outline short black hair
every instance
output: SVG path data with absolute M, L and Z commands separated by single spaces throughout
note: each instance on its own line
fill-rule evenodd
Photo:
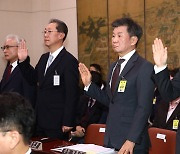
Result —
M 95 71 L 90 71 L 90 72 L 92 76 L 92 82 L 94 83 L 101 88 L 101 87 L 103 83 L 102 77 L 100 73 Z
M 48 22 L 51 23 L 56 23 L 57 25 L 56 29 L 57 29 L 58 32 L 61 32 L 65 34 L 65 37 L 63 39 L 64 42 L 66 38 L 68 33 L 68 28 L 66 24 L 62 21 L 58 19 L 52 19 Z
M 10 130 L 15 130 L 19 132 L 22 136 L 25 144 L 29 144 L 31 138 L 34 130 L 35 118 L 35 114 L 33 109 L 30 103 L 24 97 L 17 93 L 13 92 L 7 92 L 0 95 L 0 131 L 5 132 L 12 131 Z
M 94 63 L 89 65 L 91 66 L 89 67 L 94 67 L 97 71 L 101 72 L 102 70 L 100 65 L 95 63 Z
M 173 78 L 175 76 L 178 71 L 179 73 L 179 68 L 175 68 L 173 69 L 169 69 L 169 73 Z
M 142 27 L 133 20 L 130 18 L 119 18 L 112 22 L 112 24 L 111 24 L 113 29 L 121 26 L 127 26 L 127 31 L 130 37 L 135 36 L 139 39 L 138 40 L 136 45 L 136 47 L 139 41 L 142 36 L 143 32 Z

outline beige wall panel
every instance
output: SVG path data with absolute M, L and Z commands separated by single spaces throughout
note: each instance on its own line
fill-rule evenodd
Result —
M 180 7 L 180 1 L 178 0 L 146 0 L 146 32 L 147 58 L 148 60 L 153 61 L 152 54 L 152 46 L 153 40 L 157 37 L 161 38 L 166 46 L 168 47 L 168 65 L 170 69 L 176 68 L 180 66 L 180 53 L 179 49 L 180 45 L 180 13 L 179 15 Z
M 107 1 L 105 0 L 90 0 L 92 1 L 86 0 L 77 0 L 78 18 L 78 45 L 79 51 L 78 49 L 79 55 L 79 61 L 84 63 L 88 66 L 88 68 L 91 63 L 95 63 L 100 64 L 103 69 L 105 75 L 103 76 L 106 76 L 107 71 L 109 62 L 108 61 L 108 36 L 107 15 Z

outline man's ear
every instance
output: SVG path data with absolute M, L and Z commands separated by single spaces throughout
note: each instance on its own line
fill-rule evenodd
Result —
M 61 32 L 59 34 L 59 39 L 63 40 L 63 39 L 65 36 L 65 34 Z
M 19 143 L 21 139 L 21 136 L 18 131 L 14 130 L 15 131 L 10 131 L 8 132 L 9 134 L 8 133 L 9 137 L 9 147 L 12 149 L 14 149 Z
M 130 42 L 131 40 L 131 45 L 134 46 L 132 45 L 137 45 L 135 44 L 139 41 L 138 40 L 137 36 L 132 36 Z

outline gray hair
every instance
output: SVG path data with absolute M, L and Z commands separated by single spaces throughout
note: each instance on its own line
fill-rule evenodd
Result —
M 21 38 L 17 35 L 13 34 L 10 34 L 6 36 L 5 40 L 10 39 L 15 40 L 18 44 L 24 39 Z

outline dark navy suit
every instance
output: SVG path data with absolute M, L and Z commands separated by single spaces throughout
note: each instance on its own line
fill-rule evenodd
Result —
M 125 142 L 127 140 L 131 141 L 135 143 L 135 150 L 142 150 L 148 151 L 149 144 L 149 140 L 147 128 L 147 124 L 148 118 L 151 112 L 153 95 L 154 91 L 154 85 L 151 79 L 152 74 L 153 70 L 153 65 L 141 57 L 135 52 L 129 60 L 122 71 L 116 83 L 116 89 L 114 93 L 111 93 L 110 82 L 112 71 L 116 63 L 113 63 L 110 68 L 107 83 L 106 90 L 100 90 L 95 84 L 91 84 L 87 93 L 89 95 L 95 98 L 100 102 L 102 102 L 107 105 L 109 104 L 109 112 L 106 125 L 105 141 L 104 142 L 106 146 L 110 145 L 116 149 L 120 149 Z M 118 92 L 118 86 L 121 79 L 125 79 L 127 82 L 126 87 L 124 92 Z M 138 153 L 137 151 L 133 153 Z
M 79 97 L 79 78 L 78 63 L 77 59 L 70 54 L 64 47 L 54 60 L 50 66 L 47 70 L 45 76 L 44 74 L 46 66 L 47 61 L 49 56 L 49 52 L 42 55 L 38 63 L 34 69 L 30 66 L 28 58 L 20 64 L 21 69 L 24 75 L 30 84 L 34 84 L 37 85 L 38 92 L 37 93 L 36 110 L 38 127 L 42 129 L 43 131 L 50 130 L 56 131 L 58 133 L 53 134 L 50 132 L 46 133 L 48 137 L 59 138 L 63 139 L 62 126 L 66 126 L 73 127 L 75 120 L 75 106 L 77 105 Z M 54 75 L 58 75 L 60 79 L 59 85 L 54 86 Z
M 6 68 L 3 75 L 2 79 L 0 83 L 0 93 L 5 92 L 16 92 L 20 94 L 26 98 L 30 101 L 31 101 L 31 102 L 34 107 L 35 103 L 35 96 L 36 92 L 35 90 L 35 86 L 29 84 L 23 76 L 20 70 L 18 64 L 12 72 L 8 80 L 6 80 L 6 76 L 7 66 Z

